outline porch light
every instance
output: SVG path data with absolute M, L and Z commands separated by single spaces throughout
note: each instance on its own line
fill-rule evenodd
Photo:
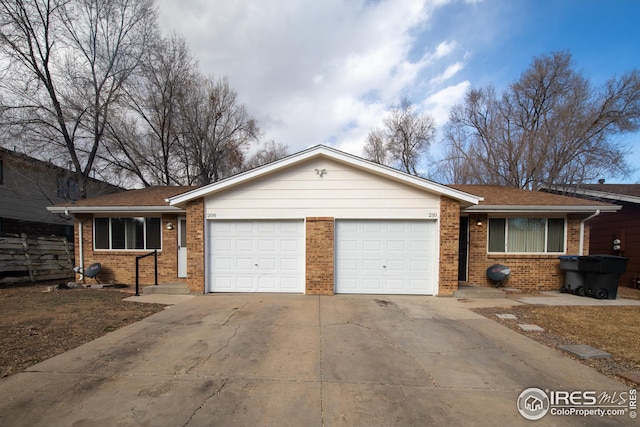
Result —
M 167 230 L 173 230 L 174 228 L 173 224 L 170 221 L 166 226 Z
M 476 222 L 477 227 L 478 226 L 482 226 L 483 224 L 482 219 L 480 218 L 478 218 Z

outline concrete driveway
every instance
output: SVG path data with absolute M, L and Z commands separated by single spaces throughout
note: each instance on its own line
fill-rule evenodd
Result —
M 348 296 L 230 295 L 197 297 L 0 381 L 0 426 L 286 426 L 533 425 L 519 414 L 516 405 L 519 394 L 528 387 L 555 390 L 627 391 L 627 387 L 467 309 L 455 299 L 407 296 Z M 535 425 L 636 425 L 628 416 L 597 418 L 547 415 Z

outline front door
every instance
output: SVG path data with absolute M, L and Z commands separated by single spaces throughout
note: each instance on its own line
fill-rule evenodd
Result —
M 186 218 L 180 217 L 178 220 L 178 278 L 187 278 L 187 243 L 186 222 Z
M 466 282 L 468 279 L 468 256 L 469 234 L 469 217 L 460 217 L 459 238 L 459 246 L 458 281 Z

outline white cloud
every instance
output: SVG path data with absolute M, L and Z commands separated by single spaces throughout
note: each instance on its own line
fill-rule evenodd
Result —
M 431 83 L 436 84 L 441 83 L 450 79 L 454 76 L 465 67 L 462 62 L 457 62 L 447 67 L 445 71 L 431 80 Z
M 266 138 L 289 146 L 292 152 L 320 143 L 328 143 L 355 154 L 361 154 L 361 147 L 368 132 L 380 122 L 389 104 L 408 94 L 420 97 L 427 88 L 424 83 L 432 80 L 437 72 L 435 66 L 456 52 L 458 42 L 441 37 L 426 43 L 419 37 L 434 11 L 445 3 L 438 0 L 387 0 L 373 1 L 337 0 L 315 1 L 248 0 L 242 1 L 160 0 L 159 6 L 161 26 L 165 32 L 175 31 L 187 39 L 203 73 L 216 76 L 226 76 L 250 112 L 257 118 Z M 463 66 L 456 62 L 447 69 L 434 84 L 449 79 Z
M 422 108 L 434 117 L 437 126 L 443 126 L 447 121 L 451 107 L 462 102 L 466 93 L 470 88 L 472 84 L 468 81 L 464 81 L 455 85 L 447 87 L 429 96 L 423 103 Z

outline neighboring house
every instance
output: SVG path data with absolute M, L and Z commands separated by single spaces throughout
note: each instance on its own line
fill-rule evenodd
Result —
M 133 284 L 135 258 L 157 248 L 160 282 L 173 281 L 183 277 L 193 293 L 228 292 L 287 292 L 329 295 L 339 293 L 453 295 L 461 278 L 472 284 L 490 286 L 483 273 L 492 264 L 503 263 L 514 269 L 508 285 L 525 289 L 558 289 L 563 284 L 557 256 L 578 251 L 579 242 L 588 245 L 588 228 L 581 222 L 598 209 L 611 212 L 619 208 L 609 204 L 529 191 L 480 186 L 445 186 L 397 171 L 324 146 L 317 146 L 267 165 L 200 188 L 155 187 L 50 207 L 51 212 L 67 212 L 75 217 L 77 263 L 85 265 L 100 261 L 105 269 L 103 279 Z M 148 262 L 141 270 L 143 283 L 152 283 L 153 270 Z
M 602 214 L 590 220 L 591 228 L 591 237 L 589 249 L 591 254 L 601 254 L 621 256 L 629 258 L 625 274 L 620 278 L 620 284 L 626 286 L 637 287 L 637 280 L 640 276 L 640 184 L 581 184 L 578 188 L 570 187 L 554 186 L 552 191 L 566 195 L 584 199 L 612 203 L 622 207 L 616 215 Z
M 67 236 L 70 242 L 73 236 L 73 223 L 68 216 L 61 215 L 51 215 L 46 208 L 54 204 L 76 200 L 79 195 L 70 171 L 56 166 L 48 162 L 41 161 L 21 153 L 0 147 L 0 232 L 5 233 L 47 236 L 51 235 L 62 236 Z M 123 189 L 98 180 L 90 179 L 88 183 L 87 196 L 92 197 L 119 191 Z

